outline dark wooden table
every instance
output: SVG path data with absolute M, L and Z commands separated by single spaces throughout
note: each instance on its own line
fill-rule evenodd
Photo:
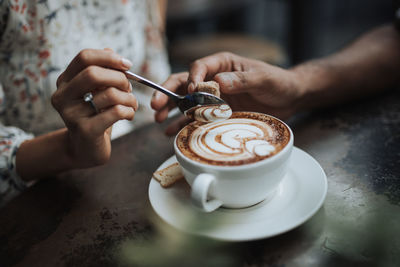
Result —
M 228 243 L 196 238 L 179 233 L 161 223 L 151 208 L 148 198 L 148 187 L 152 172 L 166 159 L 173 154 L 172 139 L 164 136 L 163 131 L 165 125 L 152 124 L 114 141 L 112 157 L 107 165 L 92 169 L 75 171 L 38 183 L 0 209 L 0 266 L 198 266 L 400 266 L 400 93 L 392 92 L 379 97 L 323 111 L 299 115 L 289 121 L 295 133 L 295 145 L 306 151 L 318 160 L 326 172 L 329 183 L 328 194 L 324 205 L 315 216 L 298 228 L 277 237 L 252 242 Z

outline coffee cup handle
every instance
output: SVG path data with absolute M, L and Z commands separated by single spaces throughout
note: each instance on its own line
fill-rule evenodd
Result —
M 194 204 L 205 212 L 210 212 L 215 210 L 220 207 L 223 203 L 219 200 L 215 199 L 209 200 L 207 200 L 210 187 L 215 180 L 215 176 L 210 174 L 203 173 L 203 174 L 198 175 L 195 179 L 192 185 L 191 198 Z

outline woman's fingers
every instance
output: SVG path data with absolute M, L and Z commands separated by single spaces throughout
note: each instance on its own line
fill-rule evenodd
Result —
M 69 128 L 76 128 L 81 121 L 90 118 L 98 116 L 105 111 L 113 107 L 117 106 L 121 106 L 133 109 L 134 113 L 138 108 L 138 103 L 136 97 L 132 93 L 124 92 L 116 88 L 111 87 L 99 90 L 94 93 L 94 97 L 92 101 L 95 106 L 99 112 L 99 114 L 96 113 L 96 111 L 89 101 L 88 103 L 80 99 L 72 100 L 68 102 L 64 105 L 57 108 L 61 116 Z
M 121 105 L 116 105 L 107 109 L 95 116 L 91 119 L 92 128 L 95 134 L 99 134 L 103 133 L 106 129 L 110 127 L 116 122 L 120 120 L 126 119 L 127 120 L 132 120 L 134 119 L 135 111 L 132 107 L 129 107 Z
M 114 87 L 109 87 L 109 88 L 96 92 L 94 96 L 93 102 L 94 104 L 100 111 L 108 108 L 115 105 L 121 105 L 129 107 L 131 107 L 136 111 L 138 108 L 138 103 L 136 97 L 131 93 L 122 91 Z
M 66 83 L 73 79 L 76 75 L 89 66 L 94 65 L 100 66 L 106 68 L 116 69 L 121 70 L 128 70 L 133 64 L 127 59 L 126 59 L 109 49 L 105 49 L 101 50 L 97 49 L 85 49 L 80 52 L 71 62 L 67 68 L 60 76 L 57 81 L 57 87 L 62 83 Z
M 86 68 L 79 73 L 67 83 L 59 88 L 58 93 L 62 94 L 63 99 L 75 99 L 82 98 L 85 93 L 90 92 L 97 88 L 104 87 L 114 87 L 127 92 L 130 92 L 132 89 L 129 81 L 126 77 L 121 71 L 113 70 L 93 65 Z
M 87 118 L 82 119 L 77 122 L 77 127 L 82 135 L 88 137 L 93 136 L 97 136 L 102 134 L 117 121 L 125 119 L 128 120 L 133 120 L 135 114 L 135 110 L 131 107 L 129 107 L 122 105 L 114 105 L 103 111 L 95 116 Z

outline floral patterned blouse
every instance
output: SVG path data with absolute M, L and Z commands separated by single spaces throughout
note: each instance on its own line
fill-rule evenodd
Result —
M 86 48 L 111 48 L 134 63 L 132 70 L 158 82 L 164 81 L 169 74 L 169 67 L 164 47 L 161 18 L 157 0 L 17 0 L 0 0 L 0 206 L 27 186 L 15 173 L 15 157 L 17 149 L 22 142 L 37 135 L 64 127 L 63 121 L 51 105 L 50 100 L 51 96 L 56 89 L 56 79 L 78 52 Z M 136 88 L 136 94 L 143 110 L 147 108 L 148 94 L 143 88 Z M 135 119 L 140 117 L 140 110 Z

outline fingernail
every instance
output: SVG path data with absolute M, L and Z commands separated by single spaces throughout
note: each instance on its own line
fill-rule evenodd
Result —
M 129 91 L 127 92 L 132 92 L 133 91 L 131 82 L 129 82 Z
M 127 67 L 125 68 L 130 69 L 133 65 L 133 64 L 129 59 L 123 58 L 122 57 L 121 61 L 124 67 Z

